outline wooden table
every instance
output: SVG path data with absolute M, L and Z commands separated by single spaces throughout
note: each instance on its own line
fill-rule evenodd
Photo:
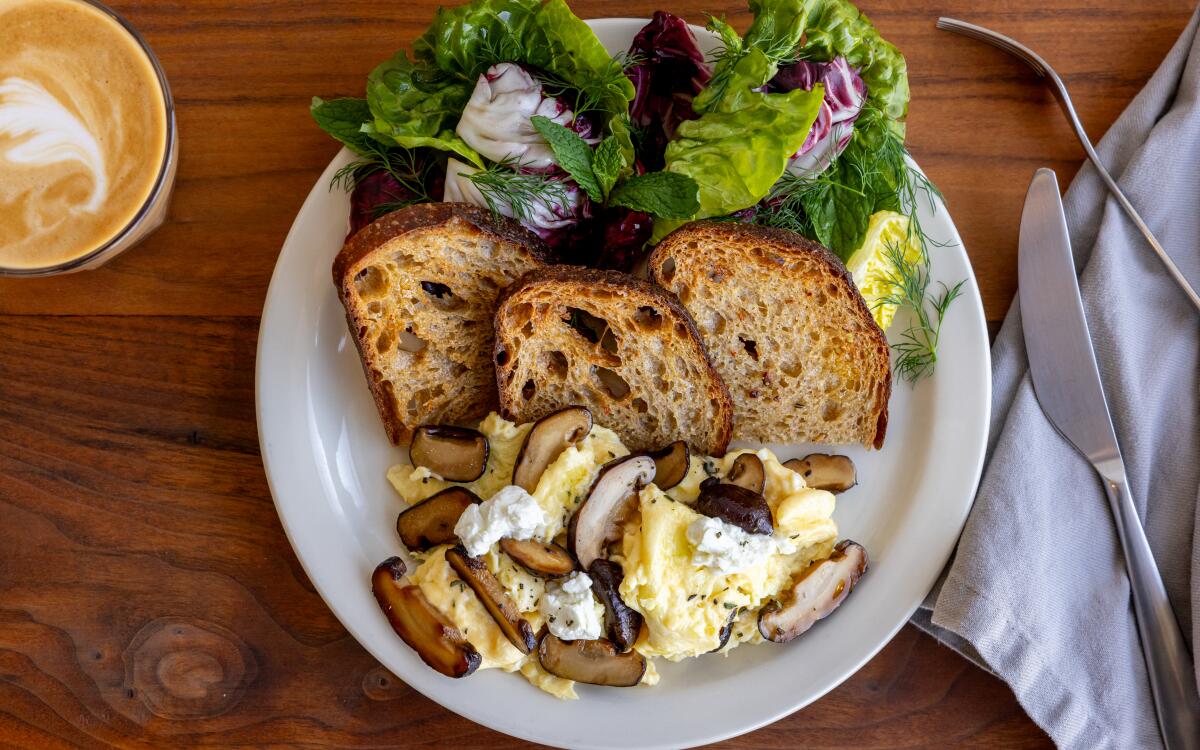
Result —
M 116 5 L 145 34 L 165 64 L 176 97 L 182 150 L 171 220 L 149 241 L 97 272 L 46 280 L 0 282 L 0 746 L 500 746 L 524 745 L 440 709 L 381 668 L 340 626 L 301 571 L 276 518 L 259 457 L 253 390 L 257 323 L 275 258 L 294 215 L 336 148 L 308 119 L 311 95 L 359 95 L 371 67 L 408 42 L 427 24 L 436 0 L 406 2 L 279 0 L 120 0 Z M 939 13 L 976 21 L 1012 34 L 1042 52 L 1069 81 L 1087 129 L 1098 138 L 1154 70 L 1191 15 L 1193 0 L 1157 0 L 1146 8 L 1120 0 L 862 0 L 862 7 L 907 55 L 913 91 L 909 132 L 912 152 L 944 192 L 974 264 L 993 331 L 1014 296 L 1017 221 L 1031 171 L 1048 164 L 1069 180 L 1082 156 L 1052 100 L 1022 66 L 989 48 L 933 30 Z M 820 702 L 768 728 L 727 743 L 739 747 L 1044 747 L 1049 741 L 1025 716 L 1006 686 L 908 626 L 874 661 Z M 648 0 L 578 0 L 575 10 L 583 17 L 647 15 L 659 5 Z M 739 4 L 677 0 L 670 8 L 699 23 L 704 11 L 723 12 L 743 28 L 749 17 Z

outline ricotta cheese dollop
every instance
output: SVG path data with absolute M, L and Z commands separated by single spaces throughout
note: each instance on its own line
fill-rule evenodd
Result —
M 559 582 L 548 582 L 538 608 L 545 618 L 549 632 L 562 640 L 593 640 L 602 636 L 601 608 L 592 593 L 590 577 L 586 573 L 576 572 Z
M 693 563 L 726 575 L 740 572 L 758 565 L 774 554 L 793 554 L 797 548 L 789 539 L 763 534 L 751 534 L 736 526 L 714 517 L 703 516 L 690 523 L 687 529 L 687 538 L 694 547 L 692 558 Z
M 453 530 L 469 554 L 473 556 L 483 555 L 499 540 L 506 537 L 518 540 L 526 540 L 545 535 L 546 519 L 543 509 L 532 496 L 521 487 L 510 485 L 500 490 L 491 498 L 481 503 L 469 506 L 461 515 Z

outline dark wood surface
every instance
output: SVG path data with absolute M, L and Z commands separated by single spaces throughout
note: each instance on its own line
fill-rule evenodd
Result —
M 342 629 L 306 579 L 279 526 L 263 474 L 255 426 L 253 388 L 257 321 L 276 256 L 297 209 L 336 149 L 307 118 L 310 96 L 359 94 L 369 68 L 411 39 L 428 22 L 434 3 L 195 0 L 123 0 L 114 4 L 144 32 L 162 59 L 176 93 L 182 150 L 171 220 L 151 240 L 97 272 L 48 280 L 0 281 L 0 746 L 240 747 L 245 746 L 524 746 L 441 709 L 387 673 Z M 992 49 L 933 30 L 936 15 L 954 15 L 1008 32 L 1042 51 L 1067 79 L 1087 127 L 1097 138 L 1148 78 L 1187 22 L 1192 0 L 1159 0 L 1145 5 L 1109 0 L 862 0 L 861 6 L 908 56 L 913 94 L 909 131 L 911 151 L 943 191 L 975 266 L 990 322 L 1000 320 L 1015 290 L 1015 238 L 1021 198 L 1033 169 L 1048 164 L 1069 180 L 1082 157 L 1056 107 L 1029 72 Z M 872 663 L 816 704 L 770 727 L 726 743 L 729 747 L 1045 747 L 1049 740 L 1024 715 L 1007 687 L 908 626 Z M 579 1 L 575 10 L 584 17 L 646 15 L 656 2 Z M 680 0 L 666 7 L 700 23 L 703 11 L 723 12 L 743 26 L 748 16 L 738 5 Z

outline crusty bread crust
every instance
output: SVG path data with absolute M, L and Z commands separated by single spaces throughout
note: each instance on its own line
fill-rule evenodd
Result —
M 733 432 L 733 401 L 710 359 L 693 321 L 676 298 L 658 286 L 621 272 L 566 266 L 550 266 L 526 274 L 501 294 L 495 319 L 496 337 L 495 352 L 496 374 L 502 414 L 522 422 L 537 419 L 554 410 L 579 403 L 594 409 L 598 423 L 615 430 L 632 450 L 656 449 L 681 438 L 708 455 L 723 455 Z M 576 308 L 607 321 L 612 339 L 602 334 L 593 342 L 571 329 L 562 313 Z M 616 394 L 584 374 L 590 367 L 593 377 L 597 368 L 616 374 L 628 388 L 627 394 Z M 564 372 L 556 378 L 539 358 L 546 353 L 564 357 Z M 535 382 L 537 397 L 530 402 L 521 396 L 527 378 Z M 645 374 L 652 369 L 660 374 L 656 382 Z M 567 392 L 578 394 L 582 399 L 567 399 Z M 687 384 L 670 376 L 687 376 Z
M 474 205 L 455 203 L 417 204 L 388 214 L 359 231 L 347 241 L 333 262 L 333 279 L 374 400 L 389 439 L 396 445 L 407 444 L 419 424 L 444 421 L 459 421 L 483 416 L 498 404 L 490 366 L 491 339 L 495 294 L 519 275 L 548 261 L 551 252 L 542 240 L 515 221 L 498 216 Z M 468 330 L 436 309 L 403 310 L 409 316 L 431 318 L 431 327 L 454 332 L 424 343 L 429 351 L 419 357 L 403 352 L 396 342 L 406 332 L 393 329 L 398 310 L 409 303 L 397 298 L 399 291 L 390 288 L 368 303 L 361 295 L 355 278 L 366 269 L 395 265 L 392 255 L 400 248 L 432 267 L 440 264 L 438 254 L 447 243 L 489 244 L 501 249 L 491 257 L 478 257 L 478 276 L 487 278 L 490 290 L 470 302 L 468 311 L 480 324 Z M 463 349 L 478 351 L 478 362 L 467 362 L 459 355 L 448 375 L 445 358 L 433 363 L 432 353 L 441 353 L 449 338 Z M 396 386 L 416 389 L 421 385 L 438 390 L 434 399 L 422 399 L 415 412 L 402 408 Z M 378 351 L 379 336 L 394 343 L 386 353 Z M 396 267 L 397 277 L 388 277 L 387 283 L 395 285 L 407 269 Z M 393 373 L 405 375 L 404 384 L 393 384 L 388 375 Z M 371 305 L 384 304 L 383 314 L 370 314 Z M 500 270 L 502 254 L 507 270 Z
M 662 240 L 647 260 L 652 280 L 683 298 L 732 393 L 736 409 L 736 436 L 771 442 L 859 442 L 881 449 L 886 433 L 891 385 L 890 354 L 885 334 L 879 328 L 844 264 L 826 248 L 791 231 L 736 222 L 700 221 L 683 226 Z M 765 321 L 764 313 L 797 305 L 802 296 L 814 294 L 828 294 L 838 300 L 822 308 L 825 313 L 843 319 L 804 320 L 806 335 L 821 336 L 826 331 L 851 338 L 855 354 L 862 358 L 852 373 L 823 373 L 835 379 L 856 378 L 866 386 L 853 404 L 839 404 L 828 431 L 810 428 L 819 418 L 804 411 L 816 410 L 826 394 L 810 391 L 784 392 L 780 385 L 785 373 L 763 369 L 760 381 L 746 382 L 745 371 L 752 368 L 736 361 L 738 345 L 728 346 L 735 329 L 749 333 Z M 748 313 L 718 291 L 728 278 L 744 300 L 751 294 L 758 311 Z M 851 432 L 841 425 L 846 414 L 859 414 L 859 427 Z M 779 295 L 773 287 L 783 279 L 794 279 L 786 295 Z M 808 345 L 796 333 L 792 344 L 799 348 Z M 793 364 L 787 369 L 811 368 L 807 361 Z M 692 286 L 704 287 L 705 292 L 691 293 Z M 764 401 L 773 395 L 769 410 Z M 669 258 L 676 268 L 666 268 Z M 750 354 L 751 347 L 738 338 Z

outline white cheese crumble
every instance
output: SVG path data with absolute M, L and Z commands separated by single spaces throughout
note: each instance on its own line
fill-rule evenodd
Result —
M 693 563 L 726 575 L 740 572 L 758 565 L 774 554 L 793 554 L 797 548 L 789 539 L 770 535 L 748 533 L 739 527 L 714 517 L 702 516 L 688 525 L 687 537 L 694 547 L 692 558 Z
M 544 511 L 534 498 L 521 487 L 509 484 L 491 498 L 477 505 L 470 505 L 461 515 L 453 530 L 469 554 L 473 556 L 483 555 L 502 538 L 525 540 L 545 535 L 546 519 Z
M 538 608 L 545 618 L 550 633 L 563 640 L 593 640 L 602 636 L 601 609 L 592 593 L 590 577 L 586 573 L 576 572 L 559 582 L 554 580 L 548 583 Z

